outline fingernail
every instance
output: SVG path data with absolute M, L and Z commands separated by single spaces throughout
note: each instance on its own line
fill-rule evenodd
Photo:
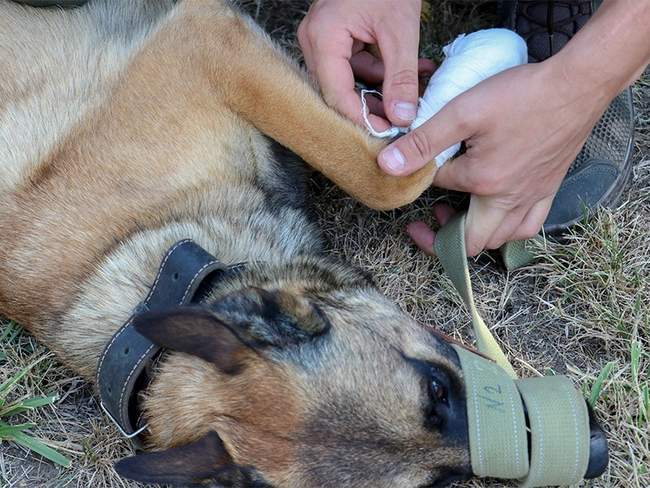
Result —
M 416 118 L 417 114 L 417 108 L 415 104 L 406 102 L 396 102 L 394 108 L 394 114 L 402 120 L 410 122 Z
M 382 153 L 381 157 L 384 167 L 389 170 L 389 172 L 397 174 L 401 173 L 405 169 L 406 160 L 404 156 L 400 150 L 396 148 L 389 148 Z

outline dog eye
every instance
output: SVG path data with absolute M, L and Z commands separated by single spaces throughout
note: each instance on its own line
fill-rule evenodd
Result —
M 445 386 L 441 383 L 439 379 L 434 377 L 430 380 L 429 385 L 430 396 L 434 401 L 443 403 L 447 403 L 447 390 Z
M 441 403 L 448 404 L 448 392 L 447 381 L 447 376 L 435 367 L 431 367 L 428 385 L 430 398 L 435 403 Z
M 436 368 L 432 368 L 427 381 L 428 387 L 429 405 L 426 412 L 426 417 L 425 424 L 428 428 L 435 429 L 440 429 L 445 422 L 448 408 L 448 388 L 444 381 L 444 376 L 437 373 Z

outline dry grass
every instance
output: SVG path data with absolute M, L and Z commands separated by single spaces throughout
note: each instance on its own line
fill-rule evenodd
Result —
M 588 396 L 597 377 L 608 363 L 613 362 L 612 372 L 606 381 L 595 409 L 609 433 L 612 459 L 608 472 L 590 487 L 650 487 L 650 435 L 648 431 L 648 405 L 643 403 L 643 387 L 647 392 L 650 357 L 650 177 L 650 71 L 635 87 L 638 131 L 635 156 L 637 163 L 630 189 L 619 209 L 601 212 L 576 229 L 568 245 L 547 250 L 539 264 L 508 275 L 490 256 L 482 256 L 471 268 L 481 310 L 500 337 L 523 374 L 552 370 L 572 376 Z M 381 288 L 413 316 L 468 341 L 467 316 L 436 262 L 416 251 L 402 231 L 406 223 L 416 218 L 428 218 L 431 203 L 442 196 L 432 193 L 405 210 L 386 213 L 371 212 L 322 181 L 315 182 L 315 198 L 321 222 L 330 243 L 331 252 L 372 272 Z M 0 487 L 135 487 L 117 478 L 111 468 L 112 461 L 131 451 L 129 445 L 121 440 L 101 414 L 87 386 L 49 357 L 21 383 L 21 395 L 56 393 L 62 397 L 55 408 L 50 407 L 27 416 L 39 426 L 34 431 L 73 458 L 73 469 L 57 469 L 20 449 L 2 444 L 0 451 Z M 463 30 L 491 22 L 488 13 L 468 3 L 457 5 L 440 0 L 422 31 L 427 53 L 435 56 L 441 43 Z M 309 0 L 242 0 L 242 4 L 277 38 L 296 53 L 293 32 Z M 0 383 L 35 358 L 49 353 L 24 333 L 9 342 L 0 343 Z M 642 351 L 637 366 L 631 362 L 632 348 Z M 488 486 L 476 481 L 464 486 Z

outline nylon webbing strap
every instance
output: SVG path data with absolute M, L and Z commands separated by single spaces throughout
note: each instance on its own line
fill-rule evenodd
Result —
M 453 345 L 459 357 L 466 385 L 466 397 L 470 438 L 470 456 L 473 473 L 480 477 L 494 477 L 504 479 L 523 479 L 529 472 L 528 447 L 525 416 L 522 401 L 514 381 L 500 366 L 460 346 Z
M 581 480 L 588 468 L 590 439 L 589 417 L 585 401 L 567 377 L 556 376 L 518 380 L 515 372 L 496 340 L 478 313 L 474 301 L 466 255 L 465 238 L 465 215 L 458 215 L 438 232 L 435 244 L 435 251 L 449 277 L 469 309 L 479 351 L 494 361 L 494 363 L 461 347 L 454 346 L 461 362 L 465 383 L 472 469 L 476 475 L 521 480 L 525 488 L 574 484 Z M 521 244 L 510 249 L 510 265 L 527 264 L 531 253 Z M 530 458 L 529 453 L 524 404 L 527 409 L 530 438 Z
M 531 248 L 534 240 L 522 240 L 520 241 L 516 241 L 508 242 L 500 248 L 501 257 L 507 270 L 511 271 L 520 268 L 529 264 L 536 258 Z M 541 241 L 543 238 L 539 235 L 534 241 Z
M 526 488 L 545 486 L 570 485 L 577 483 L 583 478 L 588 468 L 590 439 L 589 418 L 586 403 L 569 379 L 563 376 L 548 376 L 516 380 L 517 386 L 527 408 L 530 426 L 531 456 L 529 475 L 523 480 L 522 486 Z
M 435 252 L 448 275 L 470 312 L 473 327 L 479 351 L 493 360 L 500 366 L 513 378 L 517 377 L 516 373 L 476 308 L 474 301 L 466 255 L 464 228 L 465 224 L 465 215 L 463 214 L 455 217 L 439 230 L 435 243 Z

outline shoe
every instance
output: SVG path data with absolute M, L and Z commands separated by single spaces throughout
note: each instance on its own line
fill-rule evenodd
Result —
M 504 26 L 519 33 L 527 42 L 529 53 L 529 62 L 540 62 L 559 52 L 575 34 L 592 16 L 600 2 L 590 1 L 552 1 L 516 0 L 518 1 L 501 1 L 500 11 Z
M 618 203 L 630 178 L 632 166 L 632 151 L 634 139 L 634 113 L 631 88 L 627 88 L 613 102 L 593 130 L 583 148 L 571 166 L 556 196 L 544 226 L 545 234 L 559 238 L 574 224 L 586 216 L 589 212 L 601 207 L 613 207 Z M 602 1 L 557 1 L 519 0 L 500 2 L 499 9 L 504 26 L 519 33 L 527 42 L 530 62 L 540 62 L 559 52 L 591 17 Z
M 16 3 L 20 3 L 34 7 L 55 7 L 72 8 L 81 6 L 85 4 L 89 0 L 12 0 Z

